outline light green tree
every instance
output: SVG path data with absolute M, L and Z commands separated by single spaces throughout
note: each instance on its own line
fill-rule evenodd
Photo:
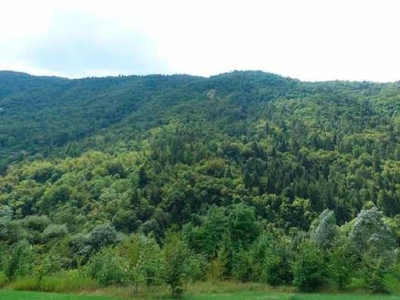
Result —
M 326 249 L 333 245 L 334 241 L 338 234 L 338 228 L 336 224 L 336 220 L 333 211 L 326 209 L 320 214 L 318 218 L 318 222 L 315 228 L 311 232 L 311 236 L 312 240 L 318 248 L 322 249 Z

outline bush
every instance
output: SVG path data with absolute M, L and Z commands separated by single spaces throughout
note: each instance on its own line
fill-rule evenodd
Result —
M 268 252 L 264 258 L 262 275 L 262 280 L 269 284 L 273 286 L 277 286 L 279 285 L 288 283 L 293 280 L 293 276 L 290 269 L 290 265 L 288 259 L 284 253 L 274 252 Z
M 49 224 L 44 230 L 42 234 L 43 241 L 47 243 L 48 242 L 52 240 L 59 239 L 63 238 L 64 237 L 68 234 L 68 230 L 66 225 L 65 224 L 61 225 L 57 224 Z
M 165 282 L 170 286 L 171 292 L 174 297 L 178 297 L 181 296 L 184 290 L 183 287 L 183 279 L 189 275 L 191 270 L 190 271 L 189 259 L 191 255 L 190 251 L 186 243 L 180 239 L 179 235 L 171 233 L 167 236 L 167 241 L 163 249 L 164 253 L 164 258 Z
M 354 269 L 357 264 L 355 256 L 346 240 L 338 240 L 338 243 L 334 246 L 332 250 L 329 254 L 329 264 L 328 268 L 330 277 L 332 278 L 336 286 L 340 290 L 344 290 L 350 283 L 352 276 L 354 273 Z
M 90 261 L 87 267 L 87 271 L 89 276 L 94 279 L 98 281 L 100 285 L 104 286 L 108 286 L 114 284 L 120 284 L 124 283 L 125 275 L 126 275 L 123 270 L 123 266 L 121 258 L 115 254 L 112 248 L 107 248 L 109 249 L 105 249 L 94 256 Z
M 47 275 L 54 274 L 61 271 L 61 258 L 56 254 L 54 255 L 50 253 L 47 254 L 43 256 L 37 256 L 36 259 L 33 275 L 34 275 L 38 289 L 40 288 L 44 278 Z
M 87 235 L 80 233 L 78 233 L 70 238 L 68 245 L 70 249 L 72 255 L 72 259 L 71 266 L 75 267 L 80 266 L 87 263 L 93 251 L 93 247 L 88 244 L 88 239 Z
M 6 278 L 10 282 L 14 281 L 18 275 L 25 275 L 28 269 L 30 269 L 29 262 L 29 245 L 26 241 L 22 241 L 13 245 L 10 250 L 8 260 L 5 265 L 5 270 L 4 270 Z
M 189 275 L 187 278 L 191 280 L 193 282 L 206 279 L 205 278 L 208 270 L 208 265 L 206 257 L 202 255 L 198 254 L 193 254 L 189 257 L 188 264 Z
M 13 217 L 13 212 L 11 208 L 7 206 L 3 206 L 1 207 L 0 208 L 0 239 L 5 240 L 8 238 L 9 232 L 9 227 Z
M 380 256 L 375 253 L 371 252 L 367 252 L 363 257 L 362 264 L 362 280 L 363 278 L 365 288 L 370 292 L 374 294 L 382 294 L 389 293 L 384 283 L 385 275 L 390 271 L 390 267 L 384 259 Z
M 90 244 L 96 251 L 102 248 L 102 247 L 111 245 L 115 244 L 118 240 L 118 234 L 114 227 L 108 223 L 96 226 L 89 234 L 88 237 L 88 244 Z
M 1 272 L 4 268 L 5 264 L 5 245 L 2 243 L 0 243 L 0 270 Z
M 243 282 L 247 282 L 251 281 L 253 272 L 252 265 L 251 256 L 249 252 L 242 249 L 240 251 L 233 253 L 232 275 L 235 279 L 240 281 Z
M 293 274 L 294 278 L 293 283 L 301 292 L 310 292 L 314 291 L 323 284 L 325 275 L 325 265 L 322 254 L 318 248 L 314 244 L 307 240 L 300 244 L 300 246 L 293 262 L 292 265 Z
M 158 284 L 162 281 L 163 271 L 163 264 L 161 252 L 160 248 L 154 239 L 146 238 L 144 236 L 141 242 L 140 257 L 137 266 L 141 275 L 149 290 L 152 285 Z

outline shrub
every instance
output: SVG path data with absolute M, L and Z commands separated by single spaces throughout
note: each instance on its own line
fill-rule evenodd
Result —
M 48 242 L 54 239 L 60 239 L 64 237 L 68 234 L 68 230 L 66 225 L 53 224 L 49 224 L 44 230 L 42 236 L 44 242 Z
M 6 278 L 10 282 L 14 281 L 17 275 L 24 275 L 25 271 L 30 268 L 28 267 L 29 262 L 28 260 L 29 254 L 29 245 L 26 241 L 22 241 L 13 245 L 10 250 L 9 258 L 5 265 L 5 270 L 4 270 Z
M 387 263 L 384 258 L 371 251 L 364 254 L 362 261 L 362 280 L 363 278 L 365 288 L 370 292 L 376 294 L 380 294 L 389 293 L 384 283 L 384 279 L 385 275 L 389 272 L 391 265 Z
M 242 249 L 241 250 L 234 253 L 233 254 L 232 274 L 234 278 L 242 282 L 246 282 L 251 281 L 253 272 L 252 265 L 251 256 L 249 252 Z
M 293 280 L 293 276 L 291 272 L 288 257 L 283 253 L 275 252 L 271 252 L 266 253 L 263 264 L 263 270 L 261 276 L 263 281 L 273 286 L 277 286 L 279 285 L 288 283 Z
M 123 265 L 120 257 L 115 254 L 112 248 L 108 248 L 103 250 L 94 256 L 90 261 L 87 267 L 87 271 L 89 276 L 94 279 L 98 281 L 100 285 L 104 286 L 108 286 L 114 284 L 119 284 L 124 283 L 125 274 L 123 270 Z
M 89 234 L 88 237 L 88 243 L 94 248 L 92 249 L 98 250 L 105 246 L 107 246 L 115 244 L 118 240 L 118 234 L 114 227 L 108 223 L 104 223 L 106 224 L 99 225 L 95 227 L 94 228 Z
M 337 228 L 335 216 L 333 211 L 326 209 L 320 214 L 318 219 L 318 223 L 314 230 L 312 230 L 312 239 L 319 249 L 326 249 L 330 247 L 337 236 L 338 232 L 338 228 Z
M 314 244 L 307 240 L 300 245 L 300 246 L 293 262 L 292 265 L 293 274 L 294 278 L 293 283 L 300 291 L 305 292 L 310 292 L 315 290 L 322 285 L 325 275 L 325 265 L 322 254 L 318 248 Z
M 172 294 L 175 298 L 181 296 L 184 290 L 183 287 L 183 280 L 187 274 L 188 275 L 190 271 L 189 258 L 191 254 L 189 249 L 186 243 L 180 239 L 180 237 L 176 234 L 170 234 L 167 238 L 167 242 L 163 248 L 164 254 L 164 259 L 165 281 L 169 286 Z

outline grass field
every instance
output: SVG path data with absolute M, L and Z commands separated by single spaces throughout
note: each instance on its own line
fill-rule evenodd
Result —
M 34 292 L 16 291 L 0 291 L 0 299 L 3 300 L 119 300 L 118 298 L 114 298 L 105 296 L 87 295 L 77 295 L 67 294 L 45 293 Z
M 386 296 L 378 295 L 380 296 L 358 295 L 343 295 L 337 294 L 333 295 L 325 294 L 273 294 L 258 292 L 244 292 L 231 294 L 233 293 L 222 294 L 198 295 L 185 297 L 184 299 L 189 300 L 204 300 L 208 299 L 215 300 L 366 300 L 400 300 L 400 296 Z
M 208 299 L 215 300 L 365 300 L 400 300 L 400 296 L 386 296 L 380 295 L 376 296 L 366 295 L 317 294 L 282 294 L 259 292 L 239 292 L 235 293 L 210 294 L 186 295 L 181 299 L 188 300 L 204 300 Z M 115 298 L 106 296 L 86 295 L 71 295 L 65 294 L 45 293 L 14 291 L 0 291 L 0 299 L 3 300 L 120 300 L 123 298 Z M 162 299 L 166 300 L 170 298 L 160 297 L 162 298 L 146 298 L 149 299 Z M 127 299 L 136 299 L 134 298 L 124 298 Z

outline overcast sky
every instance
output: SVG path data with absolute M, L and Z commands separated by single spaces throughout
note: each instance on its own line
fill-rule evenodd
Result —
M 207 76 L 235 70 L 259 70 L 311 81 L 340 79 L 345 80 L 400 81 L 400 0 L 184 0 L 114 0 L 110 1 L 80 0 L 25 0 L 6 0 L 0 2 L 0 69 L 22 71 L 34 74 L 73 77 L 162 73 L 163 74 L 182 73 Z

